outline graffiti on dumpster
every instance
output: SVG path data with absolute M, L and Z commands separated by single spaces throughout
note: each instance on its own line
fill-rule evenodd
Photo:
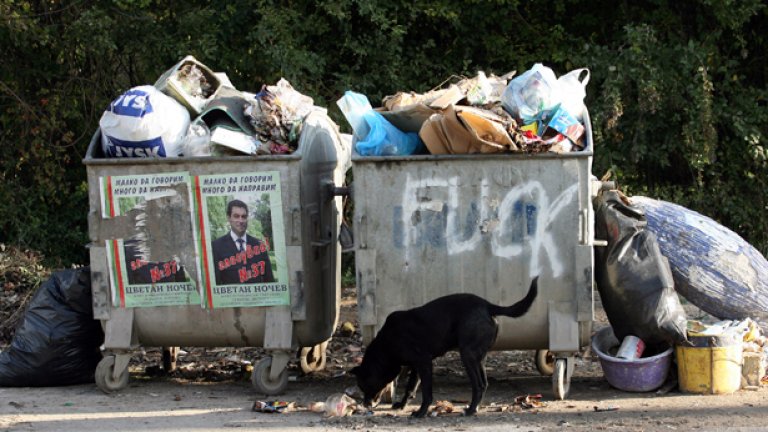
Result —
M 462 191 L 459 177 L 413 179 L 409 173 L 406 180 L 401 205 L 394 208 L 393 219 L 393 242 L 396 248 L 404 249 L 405 261 L 410 263 L 411 255 L 416 249 L 425 247 L 444 248 L 449 256 L 477 250 L 485 242 L 490 241 L 490 249 L 495 257 L 512 258 L 526 253 L 530 254 L 530 274 L 540 274 L 540 259 L 545 255 L 555 278 L 565 272 L 565 266 L 560 256 L 557 242 L 550 229 L 553 223 L 577 195 L 577 184 L 564 189 L 555 199 L 550 199 L 544 186 L 539 181 L 529 181 L 516 185 L 501 195 L 493 197 L 487 178 L 480 181 L 478 198 L 466 204 L 466 190 Z M 460 198 L 464 198 L 460 208 Z
M 178 242 L 187 241 L 195 235 L 191 209 L 191 183 L 186 172 L 171 173 L 118 176 L 107 176 L 100 178 L 102 217 L 110 219 L 119 218 L 131 234 L 123 238 L 113 238 L 106 241 L 112 303 L 117 307 L 173 306 L 177 305 L 200 304 L 200 296 L 194 278 L 184 264 L 195 263 L 194 255 L 185 256 Z
M 281 187 L 279 171 L 259 172 L 200 176 L 195 178 L 195 190 L 197 206 L 197 220 L 199 225 L 202 250 L 201 258 L 203 293 L 203 306 L 209 308 L 286 305 L 290 304 L 287 276 L 285 236 L 282 214 Z

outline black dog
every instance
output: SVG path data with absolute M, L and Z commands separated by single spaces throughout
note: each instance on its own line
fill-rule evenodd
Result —
M 440 297 L 420 307 L 391 313 L 387 318 L 384 325 L 367 348 L 361 365 L 352 369 L 351 373 L 356 374 L 358 386 L 364 395 L 364 405 L 370 409 L 373 399 L 400 373 L 402 365 L 411 369 L 405 395 L 401 401 L 391 405 L 395 409 L 403 408 L 421 380 L 422 390 L 422 405 L 412 416 L 424 417 L 432 401 L 432 360 L 451 350 L 458 351 L 472 386 L 472 400 L 464 415 L 474 415 L 488 385 L 484 364 L 488 351 L 496 340 L 498 327 L 494 317 L 498 315 L 518 317 L 527 312 L 537 295 L 537 276 L 531 283 L 528 294 L 520 301 L 508 307 L 497 306 L 473 294 L 457 294 Z

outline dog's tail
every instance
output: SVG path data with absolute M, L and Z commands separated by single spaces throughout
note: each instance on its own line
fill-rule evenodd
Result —
M 510 306 L 499 306 L 490 304 L 489 311 L 492 316 L 502 315 L 512 317 L 517 317 L 521 316 L 527 312 L 537 296 L 538 286 L 538 276 L 532 280 L 528 293 L 525 298 Z

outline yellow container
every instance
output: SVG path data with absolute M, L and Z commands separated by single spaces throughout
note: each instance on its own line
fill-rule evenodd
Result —
M 732 393 L 740 389 L 741 385 L 742 353 L 742 348 L 741 344 L 721 347 L 687 347 L 677 346 L 675 350 L 678 366 L 679 387 L 683 392 L 706 394 L 725 394 Z

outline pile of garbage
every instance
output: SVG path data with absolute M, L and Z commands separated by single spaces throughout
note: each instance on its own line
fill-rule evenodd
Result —
M 709 324 L 694 320 L 688 321 L 688 334 L 694 345 L 703 347 L 724 346 L 740 346 L 742 357 L 741 373 L 742 377 L 741 388 L 758 387 L 765 384 L 768 376 L 768 336 L 762 333 L 759 323 L 749 318 L 741 320 L 724 320 Z
M 153 86 L 146 85 L 131 88 L 112 102 L 100 119 L 101 141 L 104 157 L 153 157 L 255 155 L 290 154 L 297 150 L 304 119 L 312 112 L 319 111 L 325 115 L 328 110 L 314 105 L 313 99 L 296 91 L 287 80 L 281 79 L 274 85 L 265 85 L 256 93 L 237 90 L 225 74 L 214 72 L 191 56 L 187 56 L 161 76 Z
M 584 119 L 586 112 L 584 101 L 589 75 L 588 69 L 578 69 L 557 78 L 551 69 L 539 63 L 516 78 L 514 71 L 499 77 L 479 71 L 475 77 L 459 79 L 456 83 L 442 84 L 427 93 L 401 92 L 385 97 L 380 108 L 374 109 L 365 95 L 349 91 L 336 102 L 354 131 L 356 151 L 363 156 L 400 156 L 416 154 L 458 154 L 515 152 L 536 153 L 547 152 L 562 153 L 583 150 L 588 147 Z

